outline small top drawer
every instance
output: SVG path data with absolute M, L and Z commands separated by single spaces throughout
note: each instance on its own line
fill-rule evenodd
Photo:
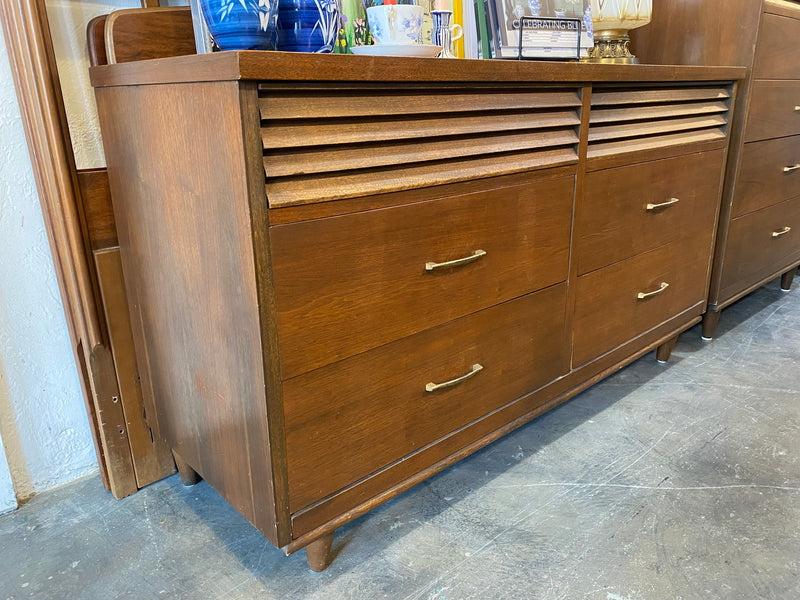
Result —
M 270 231 L 280 345 L 281 369 L 285 379 L 558 282 L 567 278 L 574 178 L 570 176 L 401 206 L 271 227 Z
M 749 142 L 800 134 L 800 81 L 771 81 L 761 80 L 753 83 L 749 113 L 746 124 L 744 141 Z
M 800 46 L 797 42 L 800 38 L 800 5 L 797 7 L 797 18 L 768 14 L 764 14 L 757 46 L 753 71 L 753 77 L 757 79 L 800 79 Z
M 576 248 L 579 274 L 583 274 L 654 248 L 682 237 L 698 235 L 713 229 L 717 210 L 722 170 L 723 150 L 718 150 L 594 172 L 587 175 L 585 192 L 576 233 L 578 237 Z
M 800 136 L 782 138 L 752 143 L 744 145 L 740 162 L 739 173 L 736 179 L 732 216 L 737 217 L 800 195 Z

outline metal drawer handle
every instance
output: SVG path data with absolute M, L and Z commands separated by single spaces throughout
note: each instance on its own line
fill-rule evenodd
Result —
M 453 267 L 462 265 L 473 262 L 486 255 L 486 251 L 479 249 L 474 251 L 472 255 L 465 257 L 440 263 L 431 262 L 427 262 L 425 266 L 426 271 L 431 271 L 436 269 Z
M 795 106 L 794 109 L 796 112 L 800 112 L 800 106 Z
M 800 169 L 800 163 L 799 163 L 792 166 L 785 166 L 783 169 L 784 172 L 791 172 Z
M 790 232 L 792 228 L 788 226 L 784 226 L 781 230 L 772 232 L 772 237 L 775 238 L 779 237 L 786 234 Z
M 644 299 L 663 293 L 670 285 L 666 282 L 661 282 L 659 289 L 650 292 L 644 293 L 646 292 L 640 292 L 636 295 L 638 300 Z
M 656 204 L 649 203 L 645 206 L 647 211 L 651 211 L 670 206 L 679 202 L 679 198 L 671 198 L 667 201 L 662 203 Z
M 430 382 L 426 384 L 425 388 L 427 392 L 433 392 L 440 389 L 454 386 L 474 376 L 484 368 L 479 364 L 474 364 L 470 372 L 462 376 L 452 380 L 437 384 L 437 383 Z

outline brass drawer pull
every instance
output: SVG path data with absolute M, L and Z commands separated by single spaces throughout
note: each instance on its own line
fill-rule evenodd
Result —
M 670 206 L 679 202 L 679 198 L 672 198 L 667 201 L 662 203 L 657 204 L 649 203 L 645 206 L 647 211 L 651 211 Z
M 655 290 L 651 292 L 640 292 L 636 295 L 638 300 L 644 299 L 663 293 L 670 285 L 666 282 L 661 282 L 659 289 Z
M 437 383 L 430 382 L 426 384 L 425 388 L 427 392 L 433 392 L 440 389 L 454 386 L 474 376 L 484 368 L 479 364 L 474 364 L 470 372 L 462 376 L 452 380 L 437 384 Z
M 788 226 L 784 226 L 781 230 L 772 232 L 772 237 L 775 238 L 779 237 L 786 234 L 790 232 L 792 228 Z
M 799 163 L 792 166 L 785 166 L 783 169 L 784 172 L 791 172 L 800 169 L 800 163 Z
M 800 112 L 800 106 L 795 106 L 793 111 Z
M 486 255 L 486 251 L 479 249 L 474 251 L 472 255 L 465 257 L 440 263 L 427 262 L 425 266 L 426 271 L 432 271 L 436 269 L 453 267 L 462 265 L 473 262 Z

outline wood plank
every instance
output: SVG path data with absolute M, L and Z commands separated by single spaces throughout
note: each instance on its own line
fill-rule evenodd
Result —
M 105 24 L 107 15 L 100 15 L 90 20 L 87 26 L 87 45 L 90 65 L 95 66 L 108 64 L 107 56 L 105 46 Z
M 332 122 L 313 120 L 301 120 L 288 124 L 284 121 L 266 121 L 262 126 L 261 134 L 264 148 L 272 149 L 327 145 L 339 145 L 366 142 L 411 139 L 427 136 L 434 132 L 438 136 L 446 136 L 570 126 L 577 126 L 581 122 L 574 110 L 543 112 L 510 112 L 471 114 L 462 114 L 458 118 L 433 116 L 425 117 L 391 117 L 367 119 L 357 118 L 349 120 L 343 119 Z
M 118 243 L 106 168 L 101 169 L 83 170 L 77 172 L 79 188 L 80 186 L 82 204 L 88 232 L 89 242 L 92 250 L 98 250 L 117 247 Z
M 634 137 L 640 138 L 653 135 L 669 134 L 675 132 L 725 126 L 728 122 L 727 115 L 709 115 L 696 117 L 685 117 L 648 122 L 627 123 L 616 125 L 603 124 L 590 127 L 589 138 L 590 143 Z
M 147 60 L 174 56 L 191 55 L 196 53 L 192 22 L 191 11 L 188 6 L 116 10 L 107 16 L 105 27 L 105 44 L 108 64 Z
M 727 137 L 725 132 L 717 128 L 705 130 L 694 131 L 665 135 L 590 144 L 588 155 L 589 160 L 630 152 L 643 152 L 671 146 L 684 145 L 688 147 L 692 144 L 715 141 L 724 141 Z
M 95 261 L 109 335 L 119 394 L 111 401 L 122 406 L 137 486 L 141 488 L 176 472 L 170 449 L 160 437 L 154 435 L 146 421 L 139 380 L 127 300 L 118 248 L 93 253 Z
M 292 119 L 353 117 L 362 118 L 390 115 L 436 114 L 459 112 L 491 111 L 553 108 L 581 106 L 577 91 L 519 91 L 516 87 L 507 92 L 487 90 L 483 93 L 443 93 L 441 89 L 435 89 L 427 93 L 406 92 L 402 90 L 388 90 L 382 94 L 363 92 L 356 96 L 349 94 L 327 94 L 309 95 L 309 93 L 269 95 L 259 98 L 261 119 Z
M 597 123 L 618 122 L 638 120 L 656 120 L 687 115 L 718 113 L 727 113 L 729 109 L 728 103 L 724 101 L 714 101 L 683 104 L 654 105 L 619 108 L 597 108 L 592 110 L 590 116 L 590 123 Z
M 713 87 L 698 86 L 698 87 L 679 88 L 625 89 L 606 90 L 601 87 L 597 87 L 593 90 L 592 101 L 592 107 L 600 106 L 626 104 L 659 103 L 670 103 L 692 101 L 726 99 L 730 97 L 729 90 L 725 86 Z
M 267 180 L 266 191 L 270 208 L 274 208 L 330 201 L 361 196 L 445 184 L 577 163 L 577 155 L 573 148 L 560 149 L 506 154 L 496 157 L 485 157 L 452 161 L 399 168 L 389 168 L 354 174 L 313 176 L 298 178 Z
M 266 152 L 263 162 L 267 178 L 348 171 L 378 167 L 402 166 L 433 161 L 478 156 L 535 149 L 546 149 L 577 144 L 578 138 L 574 128 L 543 131 L 452 138 L 436 138 L 431 141 L 411 141 L 382 144 L 366 144 L 335 149 L 328 147 L 279 152 Z M 435 134 L 429 131 L 426 140 Z
M 309 204 L 270 210 L 270 224 L 275 225 L 286 224 L 383 208 L 481 191 L 503 188 L 543 180 L 576 175 L 576 165 L 571 165 L 482 179 L 395 192 L 381 193 L 333 202 Z
M 96 67 L 90 73 L 92 83 L 95 87 L 230 80 L 284 81 L 312 81 L 457 82 L 553 82 L 580 82 L 717 81 L 740 79 L 745 76 L 745 70 L 737 67 L 711 67 L 699 66 L 681 67 L 654 65 L 613 65 L 528 61 L 496 61 L 474 60 L 444 61 L 437 59 L 357 56 L 351 55 L 240 51 L 162 59 Z
M 116 377 L 112 355 L 109 349 L 102 345 L 98 345 L 91 351 L 89 364 L 97 410 L 98 428 L 108 465 L 108 473 L 111 490 L 116 498 L 122 498 L 138 491 L 124 412 L 119 401 L 120 393 Z

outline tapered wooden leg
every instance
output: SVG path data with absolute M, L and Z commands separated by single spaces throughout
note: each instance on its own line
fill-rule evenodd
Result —
M 333 531 L 315 540 L 315 541 L 306 546 L 307 561 L 310 569 L 315 572 L 320 572 L 327 568 L 330 557 L 330 553 L 334 536 Z
M 789 291 L 791 287 L 795 273 L 798 269 L 794 268 L 784 273 L 781 277 L 781 289 L 784 291 Z
M 662 363 L 666 363 L 669 359 L 672 351 L 675 347 L 678 340 L 678 336 L 675 336 L 657 347 L 656 353 L 658 362 Z
M 712 339 L 720 319 L 721 311 L 713 311 L 709 310 L 704 314 L 702 324 L 702 339 L 706 340 L 710 340 Z
M 201 479 L 200 475 L 173 450 L 173 455 L 179 475 L 184 486 L 192 486 L 198 483 Z

